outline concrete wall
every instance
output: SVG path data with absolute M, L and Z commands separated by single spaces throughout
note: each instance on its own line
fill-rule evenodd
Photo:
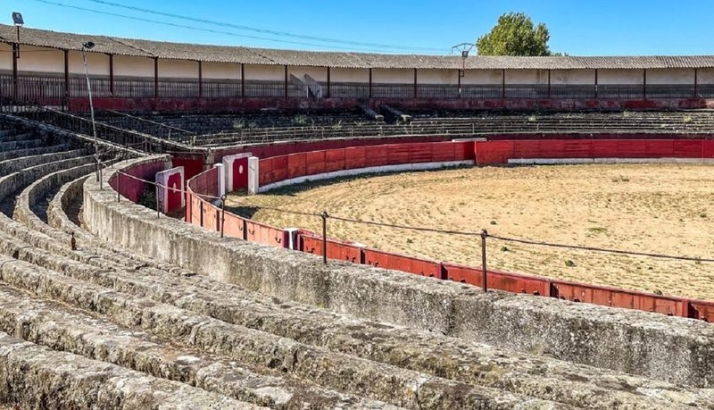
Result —
M 202 74 L 204 80 L 241 80 L 241 69 L 240 64 L 222 63 L 204 62 L 202 65 Z
M 694 85 L 694 69 L 651 69 L 647 71 L 647 84 L 675 84 Z
M 551 85 L 595 85 L 595 70 L 551 70 Z
M 198 82 L 199 74 L 198 62 L 193 61 L 177 60 L 159 59 L 159 79 L 183 79 Z
M 152 211 L 127 202 L 116 203 L 114 191 L 106 189 L 113 174 L 107 170 L 104 175 L 104 191 L 92 177 L 84 185 L 84 218 L 91 232 L 106 240 L 163 261 L 168 261 L 218 280 L 231 283 L 272 296 L 323 307 L 337 312 L 371 320 L 398 324 L 520 351 L 541 352 L 556 358 L 696 386 L 711 385 L 714 381 L 709 365 L 714 359 L 714 350 L 710 345 L 713 330 L 710 324 L 685 319 L 635 311 L 606 308 L 551 299 L 491 292 L 483 294 L 478 288 L 369 267 L 335 262 L 323 266 L 319 258 L 310 255 L 248 243 L 230 238 L 222 239 L 214 232 L 204 231 L 170 218 L 157 219 Z M 124 163 L 120 168 L 163 159 L 155 157 Z
M 91 76 L 101 76 L 108 77 L 110 73 L 109 55 L 87 52 L 86 54 L 87 64 L 87 68 Z M 69 51 L 69 70 L 70 74 L 79 75 L 84 75 L 85 71 L 81 52 L 77 51 Z M 64 73 L 64 67 L 60 72 Z
M 294 66 L 290 66 L 288 70 L 289 74 L 293 74 L 298 78 L 302 80 L 304 79 L 304 75 L 307 74 L 317 81 L 321 83 L 327 83 L 327 69 L 322 67 L 310 67 Z M 332 79 L 331 77 L 331 81 L 335 81 Z
M 331 83 L 368 83 L 369 79 L 369 69 L 338 68 L 331 68 Z
M 394 84 L 414 84 L 414 69 L 372 69 L 372 79 L 373 83 Z
M 465 75 L 462 79 L 462 84 L 489 85 L 500 85 L 502 82 L 502 70 L 466 70 Z
M 264 81 L 283 82 L 285 79 L 284 70 L 285 70 L 284 66 L 274 65 L 250 65 L 246 64 L 244 69 L 245 75 L 247 81 Z
M 418 69 L 418 84 L 423 84 L 455 85 L 458 84 L 458 70 L 442 70 L 422 69 Z
M 507 84 L 521 85 L 544 84 L 548 84 L 548 74 L 547 70 L 505 70 L 505 83 Z
M 697 75 L 698 84 L 707 85 L 709 85 L 714 84 L 714 68 L 710 68 L 706 69 L 699 69 Z
M 21 47 L 21 57 L 18 61 L 18 71 L 22 74 L 47 74 L 59 76 L 63 75 L 64 71 L 64 52 L 52 49 L 28 46 L 21 46 Z M 12 65 L 12 53 L 8 53 L 7 56 L 10 57 L 10 68 Z
M 598 72 L 598 84 L 607 85 L 642 85 L 644 81 L 644 70 L 626 70 L 622 69 L 618 70 L 614 69 L 600 69 Z
M 115 56 L 114 59 L 114 75 L 117 77 L 145 77 L 154 78 L 154 60 L 150 58 L 137 57 Z

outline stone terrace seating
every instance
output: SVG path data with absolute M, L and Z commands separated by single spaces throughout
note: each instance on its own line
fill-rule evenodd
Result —
M 63 150 L 63 160 L 49 161 L 47 156 L 19 154 L 0 179 L 0 203 L 5 212 L 0 213 L 0 369 L 0 401 L 23 408 L 165 408 L 380 409 L 415 408 L 431 409 L 582 408 L 608 409 L 619 406 L 637 409 L 675 409 L 714 405 L 704 389 L 687 388 L 526 353 L 515 354 L 486 345 L 401 326 L 373 322 L 275 298 L 209 279 L 104 242 L 82 228 L 83 181 L 93 177 L 93 157 L 80 150 Z M 113 166 L 118 159 L 109 157 L 106 164 Z M 72 237 L 79 249 L 71 250 Z

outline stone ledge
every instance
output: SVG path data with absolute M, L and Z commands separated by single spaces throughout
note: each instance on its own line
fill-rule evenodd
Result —
M 615 309 L 551 299 L 494 292 L 483 294 L 478 288 L 370 267 L 331 262 L 325 267 L 316 256 L 249 243 L 235 239 L 221 239 L 217 234 L 168 218 L 157 219 L 154 212 L 134 204 L 114 201 L 115 192 L 109 189 L 100 190 L 95 180 L 89 178 L 84 185 L 85 221 L 92 232 L 107 241 L 225 282 L 232 283 L 273 296 L 292 300 L 363 318 L 409 326 L 521 351 L 540 352 L 556 358 L 640 375 L 679 384 L 703 387 L 714 384 L 714 374 L 708 367 L 714 360 L 714 328 L 707 323 L 631 310 Z M 158 157 L 123 162 L 124 168 L 146 161 L 157 161 Z M 111 171 L 104 174 L 105 183 L 112 177 Z

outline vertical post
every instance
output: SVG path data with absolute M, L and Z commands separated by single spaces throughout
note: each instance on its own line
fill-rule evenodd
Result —
M 696 98 L 698 97 L 698 70 L 696 67 L 694 70 L 694 93 L 693 97 Z
M 117 193 L 117 202 L 120 202 L 121 181 L 122 175 L 120 170 L 118 173 L 117 171 L 117 189 L 116 187 Z
M 372 78 L 372 68 L 370 68 L 368 69 L 369 77 L 369 90 L 368 97 L 371 99 L 373 95 Z
M 226 195 L 222 195 L 221 198 L 221 212 L 220 233 L 222 239 L 224 237 L 224 233 L 225 213 L 225 209 Z
M 505 99 L 506 97 L 506 90 L 505 86 L 506 82 L 505 75 L 505 69 L 502 69 L 502 99 Z
M 13 97 L 16 101 L 18 98 L 18 85 L 19 87 L 18 80 L 19 82 L 18 75 L 18 56 L 17 56 L 19 48 L 19 44 L 14 42 L 13 47 L 12 67 L 13 73 Z
M 323 238 L 322 243 L 323 263 L 327 265 L 327 223 L 328 213 L 324 211 L 321 215 L 322 221 L 322 234 Z
M 458 69 L 457 74 L 457 80 L 458 94 L 458 98 L 460 98 L 462 93 L 462 73 L 464 73 L 462 69 Z
M 414 68 L 414 76 L 413 93 L 414 99 L 417 99 L 418 97 L 418 91 L 417 87 L 418 79 L 418 72 L 417 68 Z
M 158 99 L 159 97 L 159 61 L 158 57 L 154 57 L 154 98 Z
M 327 98 L 331 98 L 331 69 L 328 65 L 327 70 Z
M 548 69 L 548 81 L 547 94 L 547 98 L 550 99 L 551 99 L 552 95 L 551 90 L 551 69 Z
M 203 96 L 203 78 L 202 61 L 198 61 L 198 98 L 202 98 Z
M 598 69 L 595 69 L 594 88 L 594 93 L 595 99 L 598 99 L 599 95 L 598 89 L 599 81 L 599 73 Z
M 204 225 L 204 201 L 202 200 L 199 201 L 200 220 L 200 226 L 203 227 Z
M 65 109 L 67 109 L 68 105 L 68 101 L 70 97 L 69 70 L 69 50 L 64 50 L 64 91 L 65 97 L 64 101 Z
M 484 292 L 488 292 L 487 275 L 487 261 L 486 246 L 486 242 L 488 235 L 487 230 L 483 229 L 481 232 L 481 236 L 482 270 L 482 288 Z
M 160 219 L 160 210 L 161 204 L 159 192 L 159 183 L 155 184 L 156 198 L 156 205 L 157 219 Z
M 284 98 L 288 99 L 288 67 L 286 64 L 284 67 Z
M 109 54 L 109 88 L 110 96 L 114 96 L 115 92 L 114 77 L 114 58 L 113 54 Z
M 647 98 L 647 69 L 643 69 L 643 85 L 642 92 L 643 100 L 646 100 Z
M 246 83 L 245 78 L 245 66 L 242 62 L 240 65 L 241 69 L 241 98 L 245 98 Z

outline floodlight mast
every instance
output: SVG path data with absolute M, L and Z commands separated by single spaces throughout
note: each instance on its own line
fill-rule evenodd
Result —
M 98 141 L 92 94 L 91 88 L 91 84 L 89 75 L 87 62 L 86 55 L 86 50 L 90 50 L 94 48 L 95 44 L 91 41 L 89 41 L 82 44 L 81 50 L 87 86 L 90 109 L 91 118 L 94 142 L 95 159 L 97 162 L 97 178 L 99 181 L 99 162 L 98 145 Z
M 460 51 L 462 59 L 462 67 L 459 71 L 459 86 L 458 93 L 460 97 L 462 92 L 461 85 L 461 78 L 465 76 L 465 68 L 466 58 L 469 56 L 469 52 L 476 46 L 472 43 L 462 43 L 452 47 L 452 52 L 456 50 Z
M 17 34 L 15 49 L 15 58 L 20 59 L 20 27 L 24 26 L 24 20 L 22 14 L 18 12 L 13 12 L 12 14 L 13 24 L 16 26 Z

